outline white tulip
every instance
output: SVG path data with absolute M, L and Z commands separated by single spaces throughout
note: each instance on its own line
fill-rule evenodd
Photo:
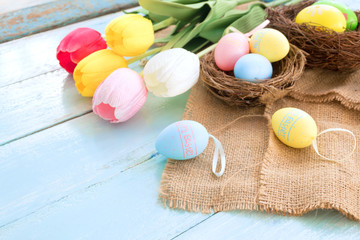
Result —
M 177 48 L 173 49 L 169 49 L 159 53 L 150 59 L 144 68 L 143 75 L 147 89 L 155 95 L 161 97 L 173 97 L 181 94 L 185 92 L 195 85 L 199 78 L 200 70 L 200 62 L 198 56 L 182 48 Z

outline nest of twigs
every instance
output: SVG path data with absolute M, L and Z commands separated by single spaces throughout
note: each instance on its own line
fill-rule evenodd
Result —
M 257 83 L 253 83 L 246 80 L 236 78 L 232 72 L 226 72 L 219 69 L 216 64 L 214 58 L 214 51 L 204 56 L 201 60 L 201 68 L 200 66 L 201 79 L 212 94 L 223 101 L 232 106 L 256 106 L 266 104 L 259 99 L 266 93 L 272 93 L 274 94 L 280 90 L 290 89 L 294 84 L 294 82 L 302 76 L 306 62 L 305 53 L 295 46 L 290 44 L 290 50 L 287 56 L 278 62 L 272 63 L 273 69 L 273 76 L 271 79 L 259 80 Z
M 306 1 L 290 6 L 284 6 L 272 8 L 268 8 L 267 10 L 270 23 L 268 27 L 276 29 L 283 33 L 288 38 L 289 42 L 295 45 L 308 53 L 307 58 L 307 66 L 311 68 L 320 68 L 338 71 L 350 71 L 358 69 L 360 65 L 360 33 L 358 28 L 353 31 L 347 31 L 343 33 L 338 33 L 330 29 L 326 29 L 325 31 L 318 30 L 313 26 L 305 24 L 300 25 L 294 22 L 296 15 L 304 8 L 311 5 L 316 1 Z M 359 11 L 355 12 L 359 20 L 360 15 Z

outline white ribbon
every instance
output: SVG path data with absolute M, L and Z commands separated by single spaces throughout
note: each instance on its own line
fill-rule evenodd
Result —
M 226 161 L 225 157 L 225 153 L 221 143 L 219 140 L 210 134 L 208 135 L 212 138 L 213 138 L 215 146 L 215 150 L 213 158 L 212 167 L 212 172 L 218 177 L 222 176 L 225 170 Z M 221 168 L 220 172 L 216 172 L 217 165 L 218 161 L 219 153 L 220 151 L 221 164 Z
M 313 140 L 312 144 L 315 151 L 319 156 L 327 160 L 332 161 L 340 161 L 345 159 L 351 156 L 354 152 L 356 148 L 356 137 L 353 132 L 350 131 L 350 130 L 339 128 L 329 128 L 331 129 L 327 129 L 319 133 L 317 136 L 319 136 L 325 133 L 330 132 L 345 132 L 349 133 L 353 136 L 354 142 L 354 146 L 352 150 L 349 154 L 344 157 L 340 159 L 332 159 L 324 156 L 319 153 L 316 139 L 314 140 Z

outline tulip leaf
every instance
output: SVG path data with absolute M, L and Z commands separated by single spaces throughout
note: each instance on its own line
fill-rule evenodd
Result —
M 175 18 L 181 20 L 186 21 L 190 20 L 196 16 L 200 15 L 205 17 L 214 5 L 215 5 L 216 1 L 212 0 L 213 1 L 202 1 L 190 4 L 183 4 L 175 2 L 164 1 L 160 0 L 139 0 L 139 4 L 150 12 L 154 14 L 166 16 Z
M 179 41 L 173 46 L 176 47 L 182 47 L 186 45 L 192 39 L 200 34 L 204 29 L 207 25 L 216 20 L 222 18 L 225 14 L 227 12 L 232 9 L 240 3 L 244 3 L 252 0 L 235 1 L 229 0 L 217 0 L 215 4 L 203 22 L 199 23 L 192 31 L 188 33 Z
M 215 20 L 206 26 L 200 34 L 200 36 L 209 40 L 214 43 L 218 42 L 223 35 L 226 28 L 232 26 L 236 28 L 240 31 L 244 33 L 248 32 L 264 21 L 266 17 L 265 5 L 261 3 L 256 3 L 252 5 L 246 10 L 233 10 L 228 12 L 223 18 Z
M 193 39 L 188 43 L 184 46 L 185 49 L 191 52 L 195 53 L 197 52 L 209 43 L 211 42 L 209 40 L 199 37 L 197 37 Z
M 155 23 L 157 23 L 165 20 L 169 17 L 167 16 L 166 16 L 155 14 L 151 12 L 150 11 L 148 15 L 151 20 Z
M 254 6 L 249 12 L 242 17 L 231 24 L 232 27 L 234 27 L 243 33 L 245 33 L 249 32 L 260 24 L 266 19 L 267 15 L 265 10 L 266 9 L 261 6 Z

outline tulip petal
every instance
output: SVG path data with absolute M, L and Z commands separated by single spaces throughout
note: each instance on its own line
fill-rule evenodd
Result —
M 72 62 L 77 63 L 84 58 L 92 53 L 97 51 L 99 50 L 106 49 L 107 47 L 105 40 L 101 38 L 101 39 L 98 40 L 87 46 L 84 46 L 80 48 L 76 51 L 71 53 L 70 56 Z
M 65 52 L 59 51 L 56 56 L 59 61 L 60 66 L 64 68 L 68 73 L 72 74 L 76 66 L 76 64 L 71 61 L 71 57 L 69 53 Z
M 100 33 L 93 29 L 89 28 L 77 28 L 68 34 L 61 42 L 59 46 L 59 50 L 66 52 L 72 52 L 76 51 L 83 46 L 91 45 L 94 41 L 98 41 L 101 37 L 102 38 Z
M 85 66 L 83 66 L 82 71 L 82 72 L 91 73 L 101 73 L 112 70 L 111 71 L 111 72 L 118 68 L 127 67 L 127 63 L 125 59 L 121 56 L 118 55 L 112 51 L 107 49 L 103 50 L 101 50 L 91 54 L 91 58 L 87 61 Z
M 176 96 L 185 92 L 195 85 L 199 78 L 200 64 L 198 57 L 194 54 L 181 48 L 174 48 L 176 49 L 171 49 L 161 52 L 150 59 L 144 68 L 143 74 L 148 90 L 151 91 L 154 95 L 162 97 L 171 97 Z
M 115 112 L 115 108 L 108 104 L 104 103 L 100 103 L 100 104 L 95 106 L 94 109 L 93 109 L 96 114 L 101 115 L 102 118 L 106 120 L 114 121 L 118 121 L 117 120 L 114 114 Z
M 153 44 L 154 40 L 154 32 L 153 27 L 151 21 L 145 18 L 140 15 L 134 14 L 129 14 L 122 16 L 115 19 L 108 24 L 105 30 L 106 38 L 108 46 L 112 49 L 118 54 L 124 56 L 135 56 L 143 53 Z
M 96 90 L 93 99 L 93 106 L 94 112 L 103 118 L 112 122 L 112 123 L 123 122 L 134 116 L 139 111 L 146 101 L 147 95 L 147 90 L 141 76 L 134 71 L 128 68 L 121 68 L 116 70 L 102 82 Z M 114 118 L 110 119 L 108 112 L 100 112 L 97 106 L 102 105 L 103 111 L 108 110 L 110 107 L 115 108 L 114 114 Z M 104 105 L 111 106 L 106 108 Z
M 94 93 L 96 89 L 100 84 L 103 81 L 115 70 L 122 67 L 127 67 L 127 63 L 125 59 L 112 51 L 108 49 L 105 49 L 94 52 L 80 61 L 75 69 L 73 74 L 75 82 L 75 85 L 82 96 L 91 97 Z

